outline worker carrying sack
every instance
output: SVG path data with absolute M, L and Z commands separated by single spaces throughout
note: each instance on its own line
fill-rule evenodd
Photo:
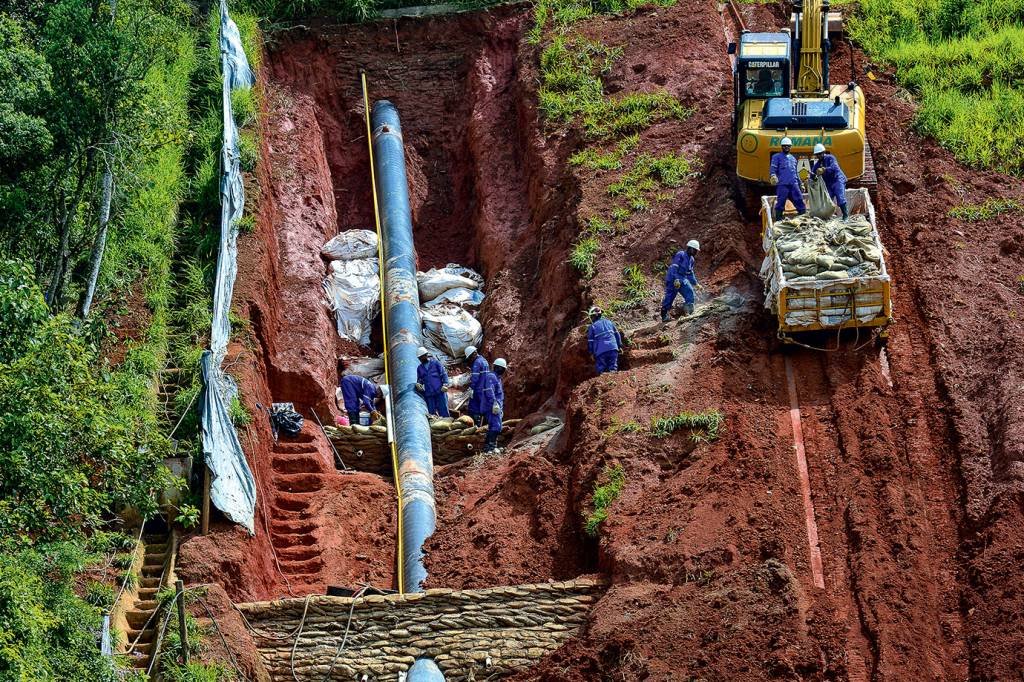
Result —
M 812 175 L 809 181 L 809 190 L 808 207 L 810 214 L 814 217 L 824 220 L 830 219 L 835 213 L 836 206 L 830 197 L 824 180 L 817 176 Z
M 297 436 L 301 431 L 304 421 L 303 417 L 294 410 L 294 404 L 290 402 L 285 403 L 272 403 L 271 419 L 274 427 L 277 432 L 292 437 Z

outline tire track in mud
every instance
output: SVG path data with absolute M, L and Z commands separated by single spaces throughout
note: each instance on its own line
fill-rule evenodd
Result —
M 897 334 L 892 363 L 893 388 L 883 375 L 879 350 L 852 351 L 852 343 L 830 354 L 800 350 L 789 354 L 797 387 L 811 492 L 815 509 L 825 583 L 824 598 L 836 608 L 836 621 L 846 625 L 847 674 L 850 680 L 893 679 L 908 668 L 919 671 L 923 679 L 962 679 L 966 674 L 958 586 L 956 496 L 944 468 L 948 447 L 934 409 L 940 404 L 926 390 L 935 382 L 927 374 L 930 365 L 906 350 L 914 348 L 908 328 Z

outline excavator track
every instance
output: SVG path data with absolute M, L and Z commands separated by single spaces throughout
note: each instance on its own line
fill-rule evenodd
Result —
M 864 174 L 849 185 L 852 187 L 862 187 L 869 190 L 874 200 L 877 188 L 877 176 L 871 147 L 869 142 L 865 141 L 864 148 Z

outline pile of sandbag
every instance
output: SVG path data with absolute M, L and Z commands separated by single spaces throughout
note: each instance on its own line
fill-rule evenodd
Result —
M 380 281 L 377 254 L 377 235 L 369 230 L 350 230 L 339 234 L 326 243 L 321 250 L 321 255 L 328 260 L 328 275 L 322 283 L 330 308 L 335 313 L 337 330 L 341 337 L 365 346 L 370 344 L 371 322 L 379 312 L 380 298 Z
M 436 357 L 447 365 L 454 365 L 462 361 L 465 348 L 470 345 L 479 346 L 482 342 L 482 327 L 477 318 L 478 309 L 484 298 L 482 289 L 483 279 L 478 273 L 457 264 L 450 264 L 443 268 L 416 273 L 421 303 L 421 317 L 423 328 L 423 343 Z
M 780 258 L 783 275 L 787 283 L 834 280 L 877 275 L 881 272 L 881 252 L 866 216 L 858 214 L 850 217 L 848 221 L 833 219 L 827 221 L 807 215 L 785 219 L 774 223 L 774 246 Z

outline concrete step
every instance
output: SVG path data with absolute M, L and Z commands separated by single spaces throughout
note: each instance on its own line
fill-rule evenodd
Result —
M 148 643 L 152 642 L 155 636 L 155 628 L 151 627 L 145 630 L 133 629 L 129 629 L 126 634 L 126 638 L 129 645 L 133 642 Z

